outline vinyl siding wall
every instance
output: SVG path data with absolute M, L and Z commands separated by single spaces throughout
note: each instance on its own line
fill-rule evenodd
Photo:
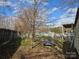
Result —
M 77 20 L 76 25 L 74 30 L 75 32 L 75 36 L 74 45 L 77 50 L 77 51 L 79 55 L 79 14 Z

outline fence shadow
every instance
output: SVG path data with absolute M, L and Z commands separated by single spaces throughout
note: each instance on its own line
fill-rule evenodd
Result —
M 17 32 L 12 30 L 0 29 L 0 59 L 10 59 L 12 56 L 16 51 L 19 47 L 20 45 L 21 39 L 17 34 Z
M 75 46 L 70 47 L 70 45 L 71 43 L 67 41 L 68 42 L 64 42 L 63 47 L 63 53 L 65 57 L 65 59 L 79 59 L 79 56 L 75 48 L 73 47 Z

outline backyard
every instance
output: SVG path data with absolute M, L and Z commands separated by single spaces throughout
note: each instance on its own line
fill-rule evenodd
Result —
M 59 0 L 55 1 L 57 0 L 0 0 L 0 59 L 79 59 L 79 46 L 78 48 L 79 42 L 79 23 L 79 1 L 77 0 L 62 0 L 64 1 Z
M 42 42 L 37 42 L 39 41 L 35 42 L 34 42 L 30 39 L 26 39 L 22 41 L 21 44 L 21 45 L 12 56 L 12 57 L 9 58 L 14 59 L 64 59 L 64 57 L 62 49 L 57 46 L 58 45 L 54 46 L 53 45 L 49 46 L 44 46 Z
M 70 55 L 72 56 L 73 54 L 72 55 L 70 54 L 66 55 L 65 53 L 70 53 L 69 51 L 67 52 L 66 49 L 68 49 L 66 45 L 68 45 L 67 43 L 64 47 L 64 39 L 54 39 L 50 37 L 45 36 L 47 37 L 44 36 L 40 38 L 40 41 L 39 39 L 35 41 L 34 41 L 31 39 L 20 39 L 15 42 L 16 43 L 11 42 L 6 45 L 1 47 L 3 49 L 0 49 L 1 50 L 0 55 L 1 53 L 0 58 L 3 59 L 68 59 L 72 58 L 71 59 L 75 57 L 73 57 L 68 56 Z

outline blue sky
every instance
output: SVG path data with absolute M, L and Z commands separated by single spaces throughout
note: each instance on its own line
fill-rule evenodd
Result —
M 47 0 L 49 1 L 40 6 L 40 8 L 43 6 L 45 6 L 47 16 L 46 14 L 46 17 L 49 25 L 50 24 L 56 24 L 57 25 L 67 23 L 73 23 L 74 21 L 77 9 L 77 7 L 79 7 L 78 3 L 79 5 L 79 0 Z M 7 0 L 6 4 L 5 2 L 4 4 L 1 0 L 0 3 L 1 1 L 0 6 L 0 15 L 7 16 L 14 16 L 18 14 L 16 13 L 20 11 L 19 10 L 24 8 L 27 7 L 31 7 L 31 5 L 33 1 L 31 0 Z

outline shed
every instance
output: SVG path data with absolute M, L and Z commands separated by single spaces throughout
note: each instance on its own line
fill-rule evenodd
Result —
M 16 30 L 15 29 L 15 19 L 11 17 L 8 17 L 0 16 L 0 46 L 6 44 L 12 40 L 17 39 L 19 37 Z

